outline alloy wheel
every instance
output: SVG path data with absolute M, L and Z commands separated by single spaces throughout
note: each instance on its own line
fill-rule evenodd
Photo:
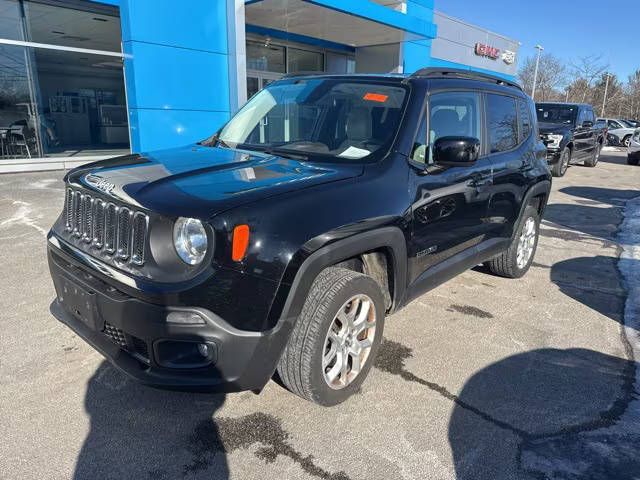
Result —
M 560 170 L 561 176 L 565 174 L 568 168 L 569 162 L 569 156 L 568 152 L 564 151 L 562 155 L 561 160 L 561 166 Z
M 374 303 L 367 295 L 361 294 L 353 297 L 343 304 L 334 317 L 325 339 L 322 360 L 323 377 L 331 389 L 341 389 L 351 384 L 358 375 L 369 358 L 376 333 L 376 315 Z
M 526 220 L 519 239 L 516 254 L 516 260 L 518 268 L 521 269 L 525 268 L 533 253 L 536 239 L 536 224 L 534 218 L 528 217 Z

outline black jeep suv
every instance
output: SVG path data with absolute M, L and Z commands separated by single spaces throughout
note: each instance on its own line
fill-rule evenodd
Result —
M 517 279 L 527 271 L 535 254 L 539 223 L 549 195 L 551 177 L 537 130 L 535 106 L 519 87 L 499 78 L 465 71 L 424 69 L 410 76 L 380 75 L 303 76 L 283 78 L 257 93 L 212 138 L 188 147 L 125 156 L 82 166 L 67 174 L 64 210 L 48 235 L 48 260 L 57 294 L 50 311 L 130 376 L 146 384 L 166 388 L 224 391 L 261 390 L 275 372 L 292 392 L 323 405 L 338 404 L 356 391 L 372 366 L 383 335 L 385 316 L 458 274 L 484 261 L 495 274 Z
M 582 161 L 586 167 L 595 167 L 599 161 L 600 153 L 606 139 L 606 131 L 601 125 L 597 124 L 593 108 L 587 104 L 558 103 L 536 103 L 537 118 L 541 137 L 548 149 L 547 160 L 551 168 L 552 174 L 557 177 L 563 176 L 566 172 L 570 163 Z

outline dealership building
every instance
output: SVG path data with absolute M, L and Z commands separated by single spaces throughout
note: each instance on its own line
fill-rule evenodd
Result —
M 436 11 L 433 0 L 193 0 L 182 2 L 163 0 L 0 0 L 0 172 L 68 168 L 85 162 L 129 152 L 141 152 L 192 143 L 210 136 L 257 90 L 291 72 L 364 73 L 410 73 L 424 67 L 450 67 L 482 71 L 513 79 L 516 73 L 519 42 Z

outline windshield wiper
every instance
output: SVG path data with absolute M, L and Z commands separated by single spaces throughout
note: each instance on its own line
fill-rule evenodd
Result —
M 261 150 L 262 153 L 273 155 L 277 155 L 282 157 L 287 158 L 298 160 L 308 160 L 309 157 L 307 155 L 290 152 L 286 150 L 272 149 L 267 150 Z
M 198 142 L 197 144 L 208 147 L 213 147 L 220 146 L 226 148 L 232 148 L 227 144 L 223 141 L 223 140 L 219 138 L 219 134 L 217 133 L 212 136 L 208 138 L 201 142 Z

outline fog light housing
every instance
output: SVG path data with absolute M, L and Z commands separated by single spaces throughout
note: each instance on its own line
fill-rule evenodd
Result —
M 161 340 L 155 343 L 155 355 L 157 363 L 163 367 L 184 369 L 205 367 L 214 364 L 217 360 L 217 348 L 215 343 L 209 342 L 176 341 L 174 340 Z

